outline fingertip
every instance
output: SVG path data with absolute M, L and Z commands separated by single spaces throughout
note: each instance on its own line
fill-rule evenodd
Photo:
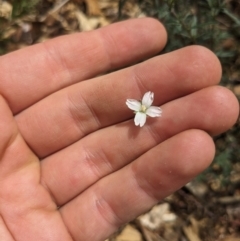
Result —
M 239 116 L 239 102 L 238 100 L 232 91 L 227 88 L 220 86 L 215 87 L 220 90 L 219 91 L 220 95 L 224 95 L 223 96 L 222 104 L 223 102 L 225 106 L 226 111 L 227 110 L 225 114 L 227 123 L 226 124 L 226 130 L 232 127 L 236 122 Z M 225 101 L 224 99 L 225 97 Z
M 160 22 L 155 19 L 151 18 L 140 18 L 136 19 L 132 19 L 112 24 L 101 29 L 98 30 L 104 40 L 104 44 L 105 48 L 108 52 L 109 57 L 112 61 L 112 67 L 117 68 L 124 59 L 125 65 L 133 64 L 140 61 L 140 60 L 144 60 L 153 56 L 160 52 L 164 47 L 167 41 L 167 33 L 164 27 Z M 123 58 L 119 58 L 119 54 L 121 51 L 121 56 L 126 56 Z M 111 49 L 111 52 L 108 50 Z
M 196 46 L 191 46 L 185 47 L 179 50 L 176 50 L 179 52 L 182 59 L 181 60 L 184 64 L 184 60 L 185 58 L 188 63 L 189 61 L 189 66 L 184 66 L 184 71 L 188 73 L 188 76 L 195 76 L 195 79 L 190 80 L 194 82 L 196 78 L 199 82 L 205 83 L 206 86 L 216 85 L 220 82 L 222 74 L 222 69 L 220 61 L 214 53 L 208 49 L 202 46 L 194 45 Z M 184 51 L 184 55 L 185 57 L 182 56 L 182 51 Z
M 213 84 L 217 84 L 220 82 L 222 74 L 222 69 L 220 61 L 218 58 L 212 51 L 205 47 L 201 46 L 193 46 L 193 55 L 195 55 L 195 58 L 201 60 L 204 65 L 206 69 L 207 70 L 203 73 L 207 75 L 206 78 L 207 79 L 213 80 Z
M 211 163 L 214 158 L 215 152 L 215 145 L 213 140 L 210 135 L 203 131 L 202 130 L 192 129 L 179 134 L 181 139 L 181 143 L 179 140 L 179 160 L 181 160 L 179 164 L 178 171 L 179 178 L 187 179 L 191 179 L 195 177 L 207 168 Z M 184 158 L 181 158 L 181 154 Z
M 167 33 L 166 29 L 162 23 L 156 19 L 147 17 L 148 18 L 140 18 L 139 24 L 141 25 L 142 31 L 143 33 L 146 37 L 149 42 L 152 42 L 152 48 L 157 52 L 161 51 L 165 46 L 167 42 Z
M 205 130 L 212 135 L 217 135 L 228 130 L 229 129 L 235 124 L 238 118 L 239 114 L 239 103 L 236 97 L 231 90 L 227 89 L 226 87 L 218 86 L 214 86 L 212 87 L 204 90 L 205 92 L 205 96 L 209 96 L 205 98 L 206 104 L 206 113 L 210 113 L 205 119 L 209 124 L 210 122 L 208 129 Z

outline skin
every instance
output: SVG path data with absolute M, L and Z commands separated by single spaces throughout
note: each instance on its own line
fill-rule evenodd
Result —
M 215 147 L 211 137 L 227 130 L 235 123 L 238 115 L 238 102 L 233 94 L 227 89 L 217 85 L 221 76 L 221 69 L 218 59 L 207 49 L 197 46 L 188 47 L 163 55 L 152 57 L 163 49 L 167 38 L 165 28 L 155 20 L 146 18 L 131 20 L 115 24 L 95 31 L 65 36 L 0 57 L 0 130 L 0 240 L 9 241 L 60 241 L 103 241 L 121 225 L 133 219 L 150 208 L 160 200 L 178 189 L 204 170 L 212 162 Z M 155 93 L 154 105 L 161 106 L 163 113 L 161 118 L 148 118 L 146 125 L 142 128 L 134 126 L 134 115 L 125 104 L 127 98 L 140 99 L 147 90 Z

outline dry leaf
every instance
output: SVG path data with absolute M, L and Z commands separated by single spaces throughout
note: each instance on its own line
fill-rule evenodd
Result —
M 148 213 L 139 217 L 139 219 L 142 225 L 150 229 L 155 230 L 159 228 L 162 223 L 167 222 L 175 221 L 177 217 L 174 213 L 170 212 L 170 206 L 168 203 L 164 203 L 156 206 Z
M 12 10 L 12 5 L 9 3 L 5 1 L 0 1 L 0 17 L 7 19 L 10 19 L 11 18 Z
M 121 233 L 116 239 L 116 241 L 143 241 L 142 238 L 142 237 L 139 231 L 133 228 L 132 226 L 128 225 L 127 225 Z

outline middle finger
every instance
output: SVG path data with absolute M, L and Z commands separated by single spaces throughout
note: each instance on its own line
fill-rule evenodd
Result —
M 65 147 L 77 141 L 86 135 L 99 129 L 128 119 L 132 117 L 133 113 L 127 109 L 125 104 L 126 98 L 141 98 L 146 91 L 155 91 L 156 102 L 161 105 L 171 100 L 188 94 L 208 86 L 213 85 L 218 83 L 221 74 L 219 62 L 215 56 L 210 51 L 200 47 L 194 46 L 175 51 L 171 53 L 156 57 L 135 66 L 107 75 L 73 85 L 47 97 L 19 114 L 16 117 L 19 128 L 25 140 L 35 153 L 40 157 L 44 157 Z

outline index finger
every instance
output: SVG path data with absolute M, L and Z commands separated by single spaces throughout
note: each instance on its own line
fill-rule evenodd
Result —
M 98 30 L 67 36 L 60 37 L 4 56 L 0 58 L 0 71 L 1 75 L 0 88 L 0 92 L 5 98 L 14 114 L 19 112 L 40 100 L 53 92 L 77 82 L 91 78 L 102 73 L 129 65 L 149 57 L 159 52 L 164 46 L 166 42 L 166 32 L 164 28 L 158 21 L 148 18 L 143 19 L 136 19 L 114 24 Z

